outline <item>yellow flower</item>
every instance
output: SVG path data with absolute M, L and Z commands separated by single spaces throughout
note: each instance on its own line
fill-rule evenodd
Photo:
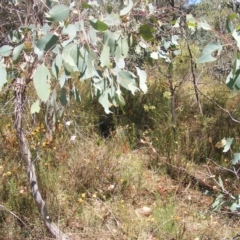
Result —
M 82 198 L 85 198 L 86 196 L 85 192 L 84 194 L 83 192 L 81 195 Z
M 181 218 L 178 216 L 174 216 L 174 220 L 179 221 Z

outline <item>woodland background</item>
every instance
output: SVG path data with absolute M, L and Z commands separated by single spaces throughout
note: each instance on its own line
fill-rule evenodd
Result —
M 31 105 L 36 99 L 33 84 L 29 83 L 26 93 L 25 113 L 23 118 L 25 131 L 36 167 L 39 187 L 52 217 L 59 227 L 73 239 L 196 239 L 236 239 L 239 233 L 239 183 L 238 164 L 232 164 L 233 153 L 239 150 L 240 95 L 226 86 L 225 81 L 233 66 L 234 48 L 226 46 L 219 56 L 217 61 L 204 64 L 195 64 L 207 43 L 214 41 L 232 41 L 226 29 L 226 17 L 234 11 L 238 14 L 238 1 L 211 1 L 203 0 L 195 5 L 184 1 L 162 1 L 152 2 L 158 10 L 167 13 L 165 18 L 158 20 L 164 23 L 172 21 L 175 9 L 180 10 L 182 14 L 190 14 L 199 21 L 204 19 L 211 27 L 211 31 L 198 30 L 193 32 L 189 31 L 179 41 L 181 54 L 172 59 L 171 72 L 168 64 L 162 59 L 152 62 L 146 52 L 142 51 L 142 58 L 135 57 L 135 49 L 130 50 L 129 62 L 134 62 L 148 73 L 147 83 L 148 89 L 147 93 L 136 92 L 134 96 L 127 90 L 123 90 L 126 106 L 118 107 L 110 106 L 111 114 L 106 114 L 103 107 L 89 94 L 89 85 L 79 81 L 76 85 L 81 96 L 81 102 L 70 101 L 65 107 L 63 115 L 54 124 L 54 130 L 50 132 L 45 122 L 47 107 L 43 104 L 39 113 L 30 114 Z M 11 90 L 11 83 L 0 92 L 0 239 L 51 239 L 52 235 L 45 228 L 30 192 L 26 167 L 19 149 L 19 143 L 14 126 L 14 95 Z M 19 28 L 21 24 L 15 10 L 15 1 L 0 1 L 0 47 L 8 44 L 8 31 Z M 41 0 L 37 13 L 29 7 L 33 2 L 19 1 L 17 8 L 21 19 L 27 13 L 33 17 L 27 20 L 44 24 L 44 8 L 40 12 Z M 222 152 L 228 138 L 234 138 L 230 151 Z M 134 17 L 141 21 L 142 15 L 138 13 Z M 152 44 L 154 48 L 160 40 L 155 39 Z M 123 16 L 121 20 L 123 24 L 129 20 Z M 67 5 L 71 4 L 67 1 L 61 2 Z

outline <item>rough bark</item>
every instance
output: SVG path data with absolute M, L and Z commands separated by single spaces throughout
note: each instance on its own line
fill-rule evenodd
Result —
M 52 222 L 51 218 L 48 213 L 45 202 L 44 201 L 39 190 L 37 179 L 34 162 L 32 159 L 31 153 L 29 147 L 28 141 L 23 130 L 22 126 L 23 108 L 25 96 L 25 90 L 26 86 L 25 79 L 17 78 L 15 84 L 14 88 L 15 94 L 15 126 L 17 134 L 17 137 L 19 141 L 20 150 L 23 158 L 26 161 L 29 182 L 32 194 L 35 202 L 38 207 L 39 211 L 44 222 L 47 228 L 55 238 L 66 240 L 70 240 L 70 238 L 60 230 L 58 226 L 53 222 Z

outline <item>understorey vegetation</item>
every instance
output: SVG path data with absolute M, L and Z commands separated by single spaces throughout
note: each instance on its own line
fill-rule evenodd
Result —
M 239 1 L 184 1 L 180 0 L 152 1 L 51 1 L 12 0 L 0 2 L 0 191 L 0 239 L 7 239 L 205 239 L 236 239 L 239 235 L 240 185 L 239 92 L 240 85 L 239 76 L 240 72 Z

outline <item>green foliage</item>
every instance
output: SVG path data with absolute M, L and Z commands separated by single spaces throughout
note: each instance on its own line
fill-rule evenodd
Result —
M 61 23 L 61 21 L 65 20 L 72 15 L 69 13 L 74 13 L 74 7 L 70 7 L 60 4 L 51 8 L 47 15 L 48 22 L 43 27 L 41 31 L 37 25 L 31 25 L 31 27 L 21 27 L 15 31 L 26 32 L 29 36 L 29 41 L 13 47 L 6 45 L 1 47 L 0 56 L 7 57 L 12 54 L 13 61 L 16 65 L 23 64 L 24 68 L 27 67 L 24 61 L 21 57 L 23 55 L 30 59 L 32 64 L 34 63 L 34 54 L 38 54 L 38 61 L 47 58 L 52 62 L 52 72 L 49 71 L 49 63 L 44 62 L 36 68 L 32 74 L 34 86 L 38 96 L 41 101 L 46 102 L 50 96 L 53 80 L 57 80 L 62 89 L 61 94 L 61 103 L 65 106 L 69 101 L 71 92 L 79 100 L 78 88 L 77 90 L 74 84 L 68 91 L 64 90 L 66 86 L 67 79 L 71 78 L 78 79 L 82 81 L 90 80 L 91 90 L 91 94 L 97 97 L 107 113 L 111 112 L 109 109 L 112 104 L 115 106 L 123 106 L 125 103 L 121 89 L 122 87 L 134 93 L 142 88 L 145 93 L 147 89 L 146 84 L 147 76 L 145 71 L 137 68 L 140 81 L 139 88 L 137 85 L 137 76 L 132 72 L 125 69 L 125 62 L 124 58 L 128 58 L 128 53 L 130 46 L 128 40 L 128 35 L 120 25 L 119 15 L 108 9 L 108 15 L 102 20 L 95 19 L 81 20 L 75 24 Z M 130 11 L 132 7 L 132 3 L 130 0 L 129 4 L 122 13 L 124 15 Z M 19 74 L 21 78 L 25 78 L 27 69 L 22 69 Z M 4 65 L 1 65 L 3 78 L 1 85 L 6 82 L 4 75 Z M 117 28 L 114 33 L 107 29 L 115 25 Z M 81 41 L 78 41 L 79 37 L 77 31 L 81 33 L 83 37 Z M 86 32 L 86 26 L 90 24 L 90 31 Z M 100 62 L 101 68 L 97 67 Z M 67 41 L 63 38 L 67 36 Z M 30 80 L 26 78 L 26 83 Z M 38 109 L 31 111 L 38 111 Z

